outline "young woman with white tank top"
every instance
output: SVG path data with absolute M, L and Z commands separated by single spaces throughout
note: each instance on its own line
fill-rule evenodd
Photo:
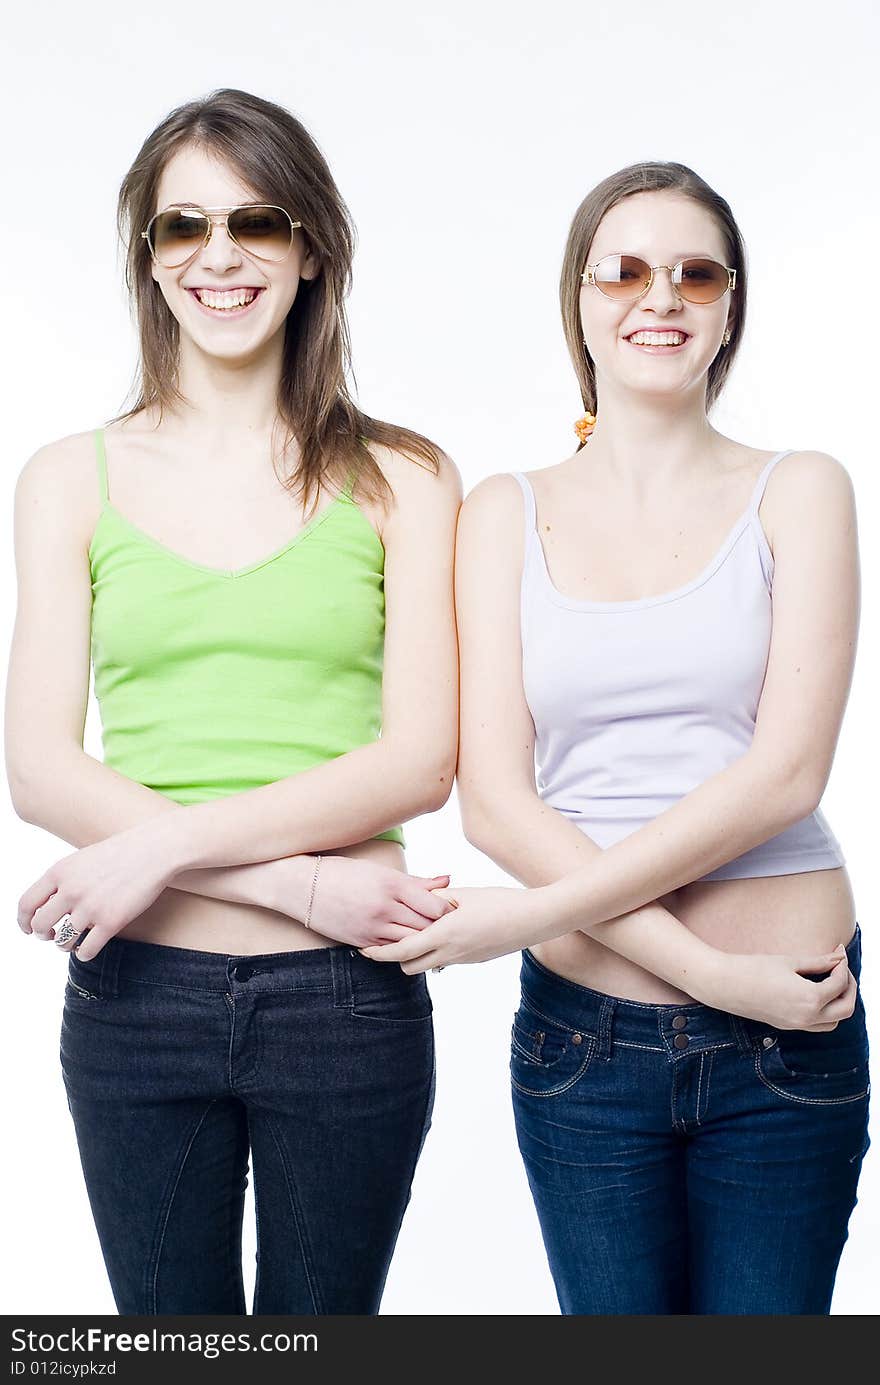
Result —
M 522 996 L 511 1034 L 511 1078 L 518 1135 L 563 1313 L 827 1313 L 867 1139 L 867 1040 L 859 986 L 860 941 L 842 852 L 818 806 L 830 768 L 852 674 L 858 614 L 858 564 L 852 488 L 843 467 L 826 455 L 789 449 L 764 454 L 720 434 L 707 421 L 743 333 L 746 285 L 743 241 L 728 204 L 691 170 L 679 164 L 639 164 L 606 178 L 581 203 L 570 232 L 560 287 L 566 334 L 587 414 L 578 427 L 584 444 L 571 459 L 537 472 L 490 476 L 467 497 L 459 520 L 456 585 L 462 686 L 459 794 L 467 837 L 530 889 L 438 890 L 460 907 L 409 940 L 365 951 L 415 972 L 523 949 Z

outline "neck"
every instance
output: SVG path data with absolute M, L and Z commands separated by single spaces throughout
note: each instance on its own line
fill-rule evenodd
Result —
M 188 339 L 182 339 L 179 360 L 178 387 L 185 401 L 169 412 L 178 423 L 203 443 L 216 449 L 250 438 L 269 437 L 278 419 L 277 403 L 281 371 L 283 335 L 282 329 L 252 357 L 229 360 L 206 354 Z
M 723 438 L 711 425 L 706 415 L 704 389 L 672 396 L 625 390 L 613 382 L 601 381 L 596 426 L 581 456 L 592 464 L 599 463 L 603 472 L 617 486 L 639 491 L 658 486 L 666 488 L 691 477 L 713 463 Z

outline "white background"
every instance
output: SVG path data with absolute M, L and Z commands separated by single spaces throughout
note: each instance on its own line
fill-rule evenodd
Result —
M 115 246 L 114 215 L 117 185 L 146 135 L 170 108 L 219 86 L 238 86 L 288 106 L 319 140 L 360 231 L 351 314 L 359 398 L 370 414 L 415 426 L 440 442 L 459 463 L 467 489 L 488 473 L 552 464 L 573 449 L 572 419 L 582 411 L 560 328 L 556 282 L 573 209 L 599 178 L 636 159 L 672 159 L 691 165 L 733 205 L 751 254 L 750 309 L 744 349 L 714 420 L 722 430 L 757 448 L 820 448 L 842 459 L 854 478 L 860 508 L 865 596 L 857 677 L 824 809 L 846 852 L 865 938 L 867 1006 L 880 1008 L 877 964 L 876 803 L 867 748 L 878 708 L 877 645 L 877 262 L 876 8 L 866 0 L 839 0 L 834 6 L 746 1 L 712 11 L 703 0 L 606 6 L 575 0 L 423 3 L 242 4 L 218 0 L 124 6 L 92 2 L 17 7 L 4 69 L 4 409 L 2 609 L 7 647 L 15 605 L 11 500 L 17 471 L 40 444 L 96 425 L 120 410 L 136 361 Z M 438 1102 L 383 1302 L 385 1313 L 552 1314 L 557 1309 L 509 1113 L 507 1042 L 517 991 L 517 961 L 509 959 L 431 977 L 438 1041 Z M 16 819 L 4 802 L 3 967 L 5 1312 L 114 1312 L 88 1208 L 56 1056 L 66 960 L 15 928 L 18 895 L 70 846 Z M 876 1312 L 880 1166 L 869 1154 L 834 1299 L 836 1313 Z M 408 827 L 410 870 L 452 873 L 456 883 L 497 883 L 507 878 L 462 840 L 455 801 Z M 91 705 L 85 748 L 100 755 L 99 725 Z

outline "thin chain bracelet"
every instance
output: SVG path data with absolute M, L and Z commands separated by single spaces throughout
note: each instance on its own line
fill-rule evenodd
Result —
M 322 856 L 317 854 L 316 858 L 314 871 L 304 924 L 307 928 L 311 928 L 310 919 L 314 898 L 318 874 Z

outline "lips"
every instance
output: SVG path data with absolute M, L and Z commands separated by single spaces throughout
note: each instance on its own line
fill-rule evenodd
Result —
M 243 286 L 224 286 L 223 290 L 210 288 L 206 286 L 195 286 L 186 290 L 202 312 L 215 318 L 228 317 L 240 317 L 252 310 L 264 291 L 261 287 Z M 233 306 L 226 306 L 222 300 L 230 295 L 233 299 Z M 247 299 L 244 303 L 238 303 L 234 300 L 243 296 Z

